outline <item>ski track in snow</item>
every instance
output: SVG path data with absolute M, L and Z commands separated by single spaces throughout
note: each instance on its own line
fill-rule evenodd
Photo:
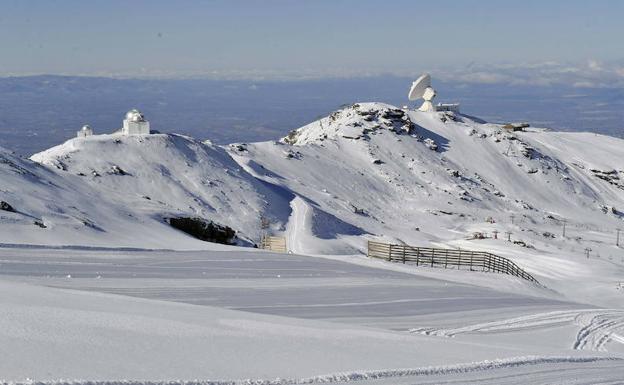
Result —
M 523 368 L 528 374 L 534 370 L 530 366 L 541 365 L 553 365 L 552 371 L 557 371 L 557 364 L 575 364 L 624 361 L 620 358 L 595 356 L 589 357 L 557 356 L 526 356 L 451 365 L 435 366 L 416 368 L 357 371 L 339 373 L 296 379 L 259 379 L 225 380 L 163 381 L 148 381 L 126 380 L 104 381 L 75 380 L 37 381 L 28 379 L 24 381 L 0 381 L 0 385 L 275 385 L 308 384 L 341 383 L 368 380 L 379 380 L 406 377 L 421 377 L 483 372 L 500 369 Z
M 523 330 L 541 327 L 549 327 L 573 323 L 581 326 L 572 347 L 576 350 L 592 350 L 605 351 L 605 345 L 610 341 L 624 343 L 624 310 L 602 310 L 588 309 L 586 310 L 558 311 L 535 314 L 503 320 L 476 324 L 455 328 L 436 329 L 432 328 L 418 328 L 410 329 L 410 333 L 447 337 L 453 337 L 458 334 L 477 333 L 491 333 Z
M 287 245 L 291 253 L 304 253 L 305 251 L 304 241 L 302 238 L 309 235 L 311 231 L 311 215 L 312 211 L 310 207 L 300 196 L 296 196 L 290 203 L 292 211 L 286 229 Z
M 623 339 L 620 335 L 624 335 L 624 311 L 618 310 L 594 313 L 580 313 L 575 318 L 575 323 L 582 325 L 582 329 L 578 333 L 576 341 L 574 345 L 574 349 L 581 350 L 585 349 L 606 351 L 605 346 L 608 342 L 612 341 L 624 343 Z

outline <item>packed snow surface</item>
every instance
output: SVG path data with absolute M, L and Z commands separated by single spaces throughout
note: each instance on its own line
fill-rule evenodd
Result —
M 199 378 L 225 384 L 230 379 L 253 379 L 270 385 L 278 376 L 288 383 L 336 381 L 380 378 L 391 382 L 397 377 L 422 377 L 507 369 L 528 375 L 536 364 L 548 372 L 599 363 L 598 375 L 611 376 L 623 367 L 616 340 L 604 344 L 605 349 L 578 349 L 573 346 L 584 329 L 569 316 L 590 314 L 582 305 L 520 293 L 510 293 L 423 277 L 414 268 L 412 274 L 385 269 L 383 265 L 368 267 L 330 259 L 269 253 L 48 250 L 2 248 L 0 341 L 5 357 L 0 363 L 4 381 L 54 381 L 64 379 L 158 381 Z M 408 325 L 439 324 L 458 325 L 492 319 L 504 319 L 504 314 L 545 314 L 548 309 L 559 309 L 566 319 L 519 328 L 517 319 L 508 321 L 509 331 L 465 337 L 445 338 L 408 331 Z M 610 324 L 623 324 L 617 312 L 595 309 L 591 314 L 602 314 Z M 608 341 L 616 328 L 600 335 Z M 512 279 L 502 277 L 498 284 L 503 286 Z

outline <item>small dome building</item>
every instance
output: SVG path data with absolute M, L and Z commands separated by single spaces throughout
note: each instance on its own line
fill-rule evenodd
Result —
M 140 111 L 136 109 L 132 109 L 126 113 L 125 118 L 123 121 L 123 126 L 121 130 L 121 135 L 141 135 L 150 133 L 150 127 L 149 123 L 144 116 Z
M 88 125 L 84 125 L 77 133 L 77 137 L 81 138 L 92 136 L 94 133 L 92 128 Z

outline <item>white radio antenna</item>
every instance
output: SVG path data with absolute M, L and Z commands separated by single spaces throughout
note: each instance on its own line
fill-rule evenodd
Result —
M 417 80 L 413 82 L 408 95 L 408 99 L 412 101 L 423 98 L 424 102 L 419 109 L 421 111 L 430 112 L 436 111 L 435 107 L 432 102 L 432 101 L 436 95 L 436 91 L 431 87 L 431 77 L 428 73 L 424 73 L 426 74 L 421 75 Z

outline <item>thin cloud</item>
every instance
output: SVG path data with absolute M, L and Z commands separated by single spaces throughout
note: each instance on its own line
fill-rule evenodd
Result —
M 624 88 L 624 68 L 621 64 L 605 63 L 591 59 L 584 63 L 576 64 L 552 62 L 534 63 L 518 63 L 494 65 L 473 65 L 469 67 L 457 70 L 446 70 L 435 74 L 440 78 L 447 81 L 466 83 L 485 84 L 531 85 L 540 86 L 567 85 L 578 88 Z

